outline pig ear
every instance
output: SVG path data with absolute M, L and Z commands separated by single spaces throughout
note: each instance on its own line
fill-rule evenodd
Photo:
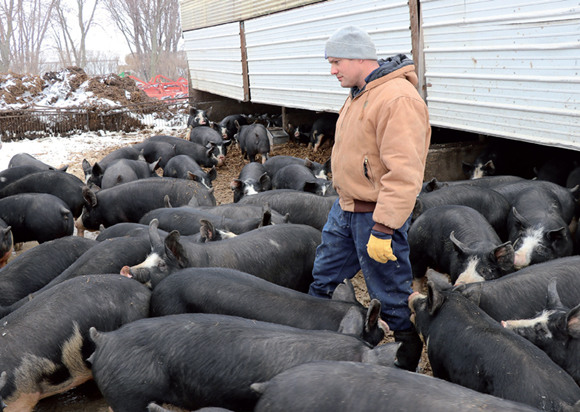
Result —
M 8 372 L 4 371 L 0 374 L 0 390 L 3 389 L 7 382 L 7 373 Z
M 270 177 L 267 172 L 265 172 L 260 176 L 259 180 L 262 190 L 269 190 L 269 189 L 271 186 L 271 181 Z
M 565 238 L 566 236 L 566 228 L 564 227 L 559 227 L 561 228 L 550 231 L 546 234 L 547 237 L 550 242 L 554 242 Z
M 363 320 L 361 315 L 357 308 L 353 306 L 347 312 L 341 321 L 338 331 L 340 333 L 346 334 L 357 335 L 363 328 Z
M 85 175 L 85 176 L 91 172 L 91 169 L 92 167 L 89 162 L 85 159 L 83 159 L 82 162 L 82 168 Z
M 452 231 L 449 236 L 449 237 L 455 248 L 458 252 L 465 254 L 469 252 L 469 250 L 467 246 L 455 237 L 455 233 L 456 232 Z
M 191 172 L 192 171 L 187 171 L 187 179 L 189 180 L 196 181 L 201 183 L 200 178 L 196 175 Z
M 381 305 L 380 301 L 377 299 L 372 299 L 369 304 L 365 320 L 365 330 L 368 334 L 372 330 L 376 328 L 380 319 Z
M 232 190 L 240 190 L 243 185 L 243 181 L 239 179 L 233 179 L 230 184 L 231 191 Z
M 305 192 L 316 193 L 317 185 L 315 182 L 305 182 L 303 187 L 303 191 Z
M 576 338 L 580 338 L 580 305 L 575 306 L 567 315 L 567 325 L 568 333 L 571 337 Z
M 162 158 L 160 157 L 154 162 L 149 164 L 150 170 L 153 172 L 160 168 L 160 163 Z
M 217 170 L 215 166 L 212 166 L 212 167 L 208 173 L 207 172 L 208 178 L 211 182 L 217 178 Z
M 354 288 L 352 284 L 349 279 L 346 279 L 336 287 L 332 295 L 332 300 L 344 301 L 349 302 L 356 302 L 356 296 Z
M 439 185 L 439 184 L 438 180 L 434 177 L 425 185 L 424 191 L 425 189 L 425 192 L 431 192 L 438 189 Z
M 509 241 L 503 244 L 496 247 L 493 251 L 493 256 L 497 262 L 500 268 L 504 272 L 510 272 L 514 270 L 514 257 L 515 253 L 512 245 Z
M 95 193 L 87 186 L 83 186 L 82 190 L 82 194 L 86 204 L 88 207 L 93 208 L 97 205 L 97 198 Z
M 260 223 L 259 226 L 260 227 L 268 226 L 272 224 L 272 212 L 268 202 L 267 204 L 267 202 L 263 205 L 262 210 L 262 218 Z
M 512 213 L 516 221 L 516 224 L 521 227 L 519 228 L 530 226 L 530 225 L 526 218 L 519 213 L 515 207 L 512 207 Z
M 104 171 L 98 162 L 95 162 L 95 163 L 92 168 L 92 174 L 95 176 L 102 176 L 104 173 Z
M 482 169 L 485 170 L 487 175 L 494 175 L 496 171 L 496 168 L 493 161 L 491 160 L 489 160 L 483 165 Z
M 580 185 L 576 185 L 575 187 L 569 189 L 570 192 L 575 200 L 578 201 L 580 197 Z
M 559 295 L 557 289 L 557 279 L 553 279 L 548 283 L 547 296 L 547 302 L 546 307 L 548 310 L 561 309 L 567 309 L 562 303 Z
M 163 242 L 159 234 L 158 227 L 158 223 L 159 223 L 157 219 L 152 219 L 149 224 L 149 230 L 148 230 L 151 247 L 152 252 L 156 253 L 161 256 L 164 250 Z
M 187 263 L 185 257 L 185 252 L 183 246 L 180 242 L 180 234 L 178 230 L 174 230 L 169 233 L 165 239 L 165 249 L 166 255 L 177 260 L 178 264 L 181 268 L 187 267 Z
M 204 241 L 204 242 L 208 242 L 213 241 L 216 236 L 217 233 L 213 224 L 208 220 L 204 219 L 200 219 L 200 225 L 201 223 L 200 230 L 201 236 Z
M 474 164 L 463 161 L 462 163 L 462 167 L 463 173 L 467 176 L 469 176 L 473 167 L 473 165 Z
M 441 306 L 445 300 L 439 289 L 434 281 L 428 279 L 427 284 L 427 307 L 431 316 L 433 316 L 435 313 Z

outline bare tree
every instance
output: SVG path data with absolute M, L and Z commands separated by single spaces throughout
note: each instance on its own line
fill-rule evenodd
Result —
M 112 73 L 118 73 L 119 67 L 119 59 L 117 55 L 112 55 L 108 53 L 101 51 L 87 51 L 87 58 L 86 65 L 84 68 L 86 73 L 90 75 L 104 75 Z
M 0 72 L 6 72 L 10 69 L 11 63 L 11 43 L 13 42 L 14 32 L 15 31 L 13 23 L 15 19 L 16 9 L 14 0 L 3 0 L 0 4 Z
M 147 79 L 158 73 L 161 59 L 169 53 L 176 53 L 181 35 L 181 29 L 179 11 L 179 0 L 103 0 L 114 23 L 123 35 L 131 53 L 131 63 L 138 65 L 132 69 L 136 71 L 142 76 Z
M 15 16 L 15 22 L 17 26 L 11 47 L 13 55 L 12 60 L 12 70 L 23 73 L 38 73 L 40 62 L 41 51 L 46 35 L 54 8 L 59 0 L 17 0 L 17 6 Z
M 53 10 L 58 0 L 2 0 L 0 4 L 0 67 L 2 71 L 11 70 L 24 73 L 37 73 L 40 65 L 40 54 Z
M 87 61 L 86 39 L 89 31 L 95 22 L 95 13 L 99 4 L 100 0 L 74 0 L 70 2 L 59 1 L 55 8 L 54 18 L 52 24 L 53 35 L 57 53 L 62 66 L 74 65 L 85 68 Z M 76 27 L 70 23 L 76 22 Z

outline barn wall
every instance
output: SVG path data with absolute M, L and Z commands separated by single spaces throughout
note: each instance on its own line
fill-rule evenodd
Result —
M 421 4 L 427 98 L 432 125 L 568 148 L 580 149 L 580 9 L 578 1 L 562 0 L 511 1 L 497 0 L 422 0 Z
M 240 23 L 236 22 L 198 30 L 184 32 L 184 48 L 186 53 L 190 75 L 190 88 L 209 92 L 242 101 L 247 101 L 249 97 L 247 89 L 244 85 L 244 72 L 242 62 L 242 52 L 240 30 Z
M 322 0 L 181 0 L 180 5 L 181 10 L 182 30 L 187 31 L 192 30 L 245 20 L 272 13 L 306 5 L 317 2 Z
M 329 74 L 330 67 L 324 57 L 324 43 L 336 29 L 348 24 L 355 24 L 368 31 L 376 45 L 379 56 L 385 57 L 398 53 L 411 54 L 411 34 L 408 2 L 399 0 L 372 1 L 368 0 L 331 0 L 243 21 L 231 23 L 184 32 L 185 46 L 190 72 L 192 88 L 209 92 L 242 101 L 321 111 L 338 111 L 349 92 L 342 88 L 333 76 Z
M 324 45 L 329 36 L 340 27 L 351 24 L 358 26 L 367 31 L 377 46 L 377 52 L 380 57 L 385 57 L 400 53 L 411 54 L 411 36 L 409 10 L 407 1 L 395 0 L 372 1 L 368 0 L 334 0 L 250 20 L 244 22 L 245 30 L 251 101 L 256 102 L 321 111 L 338 111 L 346 98 L 348 90 L 341 88 L 335 77 L 330 75 L 330 67 L 324 56 Z
M 329 66 L 323 57 L 325 41 L 336 29 L 347 24 L 357 25 L 368 31 L 377 45 L 379 57 L 402 53 L 414 56 L 420 81 L 420 91 L 427 101 L 433 126 L 580 150 L 579 68 L 580 54 L 580 6 L 577 0 L 516 0 L 509 2 L 501 0 L 384 0 L 329 0 L 296 7 L 287 7 L 282 11 L 265 15 L 262 9 L 251 18 L 204 28 L 191 24 L 183 26 L 197 29 L 184 32 L 193 88 L 242 101 L 318 111 L 338 111 L 348 93 L 329 73 Z M 194 3 L 183 1 L 182 10 Z M 215 10 L 225 4 L 217 1 Z

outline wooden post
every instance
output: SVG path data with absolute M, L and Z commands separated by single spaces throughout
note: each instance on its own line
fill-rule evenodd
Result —
M 423 48 L 423 36 L 421 26 L 420 0 L 409 0 L 410 24 L 412 40 L 412 54 L 419 81 L 418 90 L 423 99 L 426 99 L 427 94 L 425 76 L 425 62 Z
M 247 54 L 245 38 L 245 32 L 244 23 L 242 20 L 240 23 L 240 33 L 241 55 L 242 76 L 243 84 L 243 90 L 244 102 L 250 102 L 250 95 L 249 80 L 248 71 Z

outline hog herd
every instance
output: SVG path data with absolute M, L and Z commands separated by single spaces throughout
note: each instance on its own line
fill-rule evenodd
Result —
M 471 164 L 464 164 L 470 177 L 459 181 L 427 180 L 417 198 L 408 235 L 415 291 L 409 299 L 413 322 L 424 341 L 433 376 L 399 369 L 393 365 L 398 343 L 384 341 L 388 326 L 380 319 L 381 303 L 373 298 L 366 307 L 359 303 L 349 280 L 338 286 L 330 300 L 308 296 L 316 250 L 328 213 L 337 196 L 331 184 L 330 161 L 323 164 L 293 156 L 270 156 L 272 140 L 268 125 L 244 115 L 231 115 L 212 123 L 206 110 L 191 108 L 188 138 L 158 135 L 114 151 L 93 164 L 83 160 L 85 181 L 23 153 L 14 156 L 0 175 L 0 407 L 7 411 L 33 411 L 40 399 L 60 394 L 93 379 L 107 404 L 116 412 L 183 410 L 280 411 L 535 411 L 580 411 L 580 250 L 575 228 L 579 214 L 580 182 L 573 155 L 559 153 L 553 162 L 545 150 L 531 177 L 524 166 L 512 171 L 504 161 L 507 147 L 490 146 Z M 216 205 L 212 184 L 234 143 L 247 162 L 231 185 L 233 202 Z M 311 125 L 296 126 L 289 136 L 315 150 L 333 138 L 336 115 L 325 115 Z M 38 241 L 38 245 L 11 258 L 12 249 L 27 241 Z M 83 237 L 86 230 L 99 233 L 94 239 Z

